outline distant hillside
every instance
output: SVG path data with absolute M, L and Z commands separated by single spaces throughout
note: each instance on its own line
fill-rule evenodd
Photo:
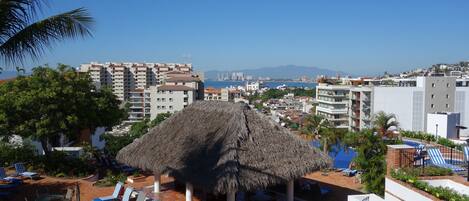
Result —
M 287 66 L 268 67 L 253 69 L 249 69 L 230 71 L 220 71 L 214 70 L 205 72 L 205 79 L 215 80 L 217 79 L 217 75 L 221 73 L 238 72 L 242 72 L 246 75 L 250 75 L 256 77 L 269 77 L 273 79 L 296 79 L 302 76 L 306 76 L 310 78 L 314 78 L 319 75 L 334 76 L 338 74 L 342 76 L 349 74 L 343 72 L 326 69 L 319 68 L 315 67 L 310 67 L 291 65 L 285 65 Z

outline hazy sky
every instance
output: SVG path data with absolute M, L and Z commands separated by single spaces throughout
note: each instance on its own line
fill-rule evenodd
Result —
M 52 0 L 50 4 L 51 9 L 46 9 L 45 16 L 79 7 L 86 7 L 96 19 L 93 38 L 71 41 L 59 44 L 40 61 L 30 62 L 29 66 L 46 63 L 53 64 L 60 62 L 77 66 L 81 63 L 99 61 L 192 62 L 198 70 L 220 69 L 225 70 L 285 65 L 289 64 L 320 67 L 359 74 L 389 71 L 394 72 L 444 62 L 450 63 L 469 59 L 469 0 L 436 1 L 428 0 L 376 1 L 326 0 L 322 1 L 308 0 L 303 1 L 247 0 L 226 1 L 216 0 L 189 0 L 185 1 L 169 0 L 137 0 L 133 1 L 115 0 Z

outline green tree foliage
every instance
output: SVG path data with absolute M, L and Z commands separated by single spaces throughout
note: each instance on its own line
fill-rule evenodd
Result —
M 296 96 L 302 96 L 315 97 L 316 92 L 315 89 L 307 89 L 299 88 L 295 88 L 293 89 L 288 89 L 289 92 L 294 94 Z
M 47 155 L 49 151 L 49 144 L 53 145 L 62 134 L 73 140 L 77 138 L 79 132 L 83 129 L 89 128 L 93 129 L 100 126 L 110 127 L 120 122 L 122 116 L 124 116 L 124 111 L 119 108 L 120 103 L 110 90 L 96 90 L 87 74 L 79 74 L 72 68 L 65 65 L 59 64 L 57 70 L 46 67 L 40 67 L 34 68 L 31 76 L 21 76 L 16 79 L 0 85 L 0 130 L 3 135 L 7 135 L 2 139 L 6 140 L 13 135 L 18 135 L 25 138 L 31 138 L 40 141 Z
M 389 129 L 393 127 L 396 127 L 396 129 L 399 125 L 394 114 L 387 114 L 381 111 L 376 114 L 375 114 L 373 118 L 373 122 L 372 122 L 375 129 L 377 129 L 378 133 L 382 136 L 387 136 L 390 134 Z
M 37 21 L 37 14 L 45 2 L 41 0 L 0 0 L 0 58 L 6 64 L 14 64 L 23 62 L 27 55 L 35 59 L 41 56 L 46 48 L 50 48 L 55 42 L 71 38 L 77 38 L 91 35 L 90 28 L 93 24 L 93 20 L 84 8 L 80 8 L 59 14 Z
M 384 185 L 386 169 L 386 163 L 385 159 L 386 149 L 386 144 L 382 139 L 380 135 L 376 135 L 370 130 L 366 130 L 355 133 L 348 133 L 345 142 L 350 143 L 347 145 L 354 145 L 356 149 L 357 157 L 353 160 L 357 166 L 357 168 L 363 171 L 363 173 L 361 177 L 366 189 L 370 192 L 382 195 L 384 194 Z
M 284 90 L 272 89 L 270 89 L 262 93 L 260 97 L 262 101 L 266 101 L 270 99 L 277 99 L 281 98 L 285 95 L 288 94 L 288 91 Z
M 305 134 L 310 135 L 319 140 L 322 147 L 324 153 L 328 153 L 330 151 L 335 151 L 330 149 L 335 145 L 340 145 L 341 140 L 344 136 L 345 132 L 339 129 L 333 127 L 328 120 L 319 115 L 307 115 L 304 120 L 302 131 Z
M 19 162 L 27 162 L 25 163 L 31 162 L 31 161 L 34 157 L 34 149 L 32 145 L 28 144 L 24 144 L 20 146 L 13 145 L 9 143 L 4 142 L 0 142 L 0 158 L 1 166 L 9 166 L 14 163 Z
M 168 113 L 161 113 L 156 116 L 155 119 L 153 119 L 150 123 L 150 128 L 154 127 L 158 125 L 165 120 L 171 116 L 171 113 L 167 112 Z
M 134 139 L 140 137 L 148 132 L 149 128 L 149 120 L 147 119 L 144 120 L 139 122 L 133 123 L 130 129 L 128 134 Z
M 106 134 L 102 136 L 106 143 L 105 146 L 106 152 L 112 156 L 117 155 L 118 151 L 124 147 L 131 143 L 136 139 L 142 136 L 148 132 L 152 128 L 158 125 L 165 120 L 171 116 L 171 113 L 160 113 L 151 122 L 147 119 L 133 124 L 132 125 L 128 133 L 123 135 L 117 136 L 109 134 Z

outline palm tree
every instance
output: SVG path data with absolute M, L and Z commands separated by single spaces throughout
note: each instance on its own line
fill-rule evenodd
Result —
M 376 130 L 377 128 L 378 133 L 382 136 L 387 136 L 389 133 L 389 129 L 392 127 L 396 127 L 396 129 L 399 125 L 399 123 L 398 123 L 395 115 L 393 114 L 386 114 L 385 112 L 381 111 L 377 113 L 376 113 L 373 119 L 373 125 Z
M 50 48 L 54 42 L 61 41 L 69 38 L 73 38 L 91 36 L 90 28 L 93 23 L 93 19 L 84 8 L 79 8 L 42 19 L 37 21 L 37 14 L 43 4 L 43 0 L 0 0 L 0 59 L 7 65 L 12 64 L 23 63 L 26 57 L 30 57 L 35 60 L 39 58 L 44 52 L 46 48 Z
M 17 74 L 19 75 L 22 74 L 20 73 L 25 74 L 25 69 L 20 67 L 16 67 Z
M 317 115 L 308 115 L 304 120 L 303 133 L 304 133 L 313 137 L 316 139 L 319 139 L 323 149 L 323 152 L 327 154 L 329 150 L 330 145 L 336 144 L 340 141 L 341 137 L 341 132 L 337 132 L 339 131 L 333 127 L 328 120 L 321 116 Z

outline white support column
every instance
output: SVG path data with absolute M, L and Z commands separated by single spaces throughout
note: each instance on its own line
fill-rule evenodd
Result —
M 160 191 L 160 180 L 161 176 L 160 173 L 156 173 L 155 171 L 154 176 L 154 193 L 159 193 Z
M 236 191 L 231 191 L 227 193 L 227 201 L 235 201 L 236 195 Z
M 290 180 L 289 182 L 288 180 L 287 187 L 287 201 L 294 201 L 294 180 Z
M 193 192 L 193 188 L 192 184 L 191 184 L 187 182 L 186 185 L 186 191 L 185 200 L 188 201 L 192 201 Z

